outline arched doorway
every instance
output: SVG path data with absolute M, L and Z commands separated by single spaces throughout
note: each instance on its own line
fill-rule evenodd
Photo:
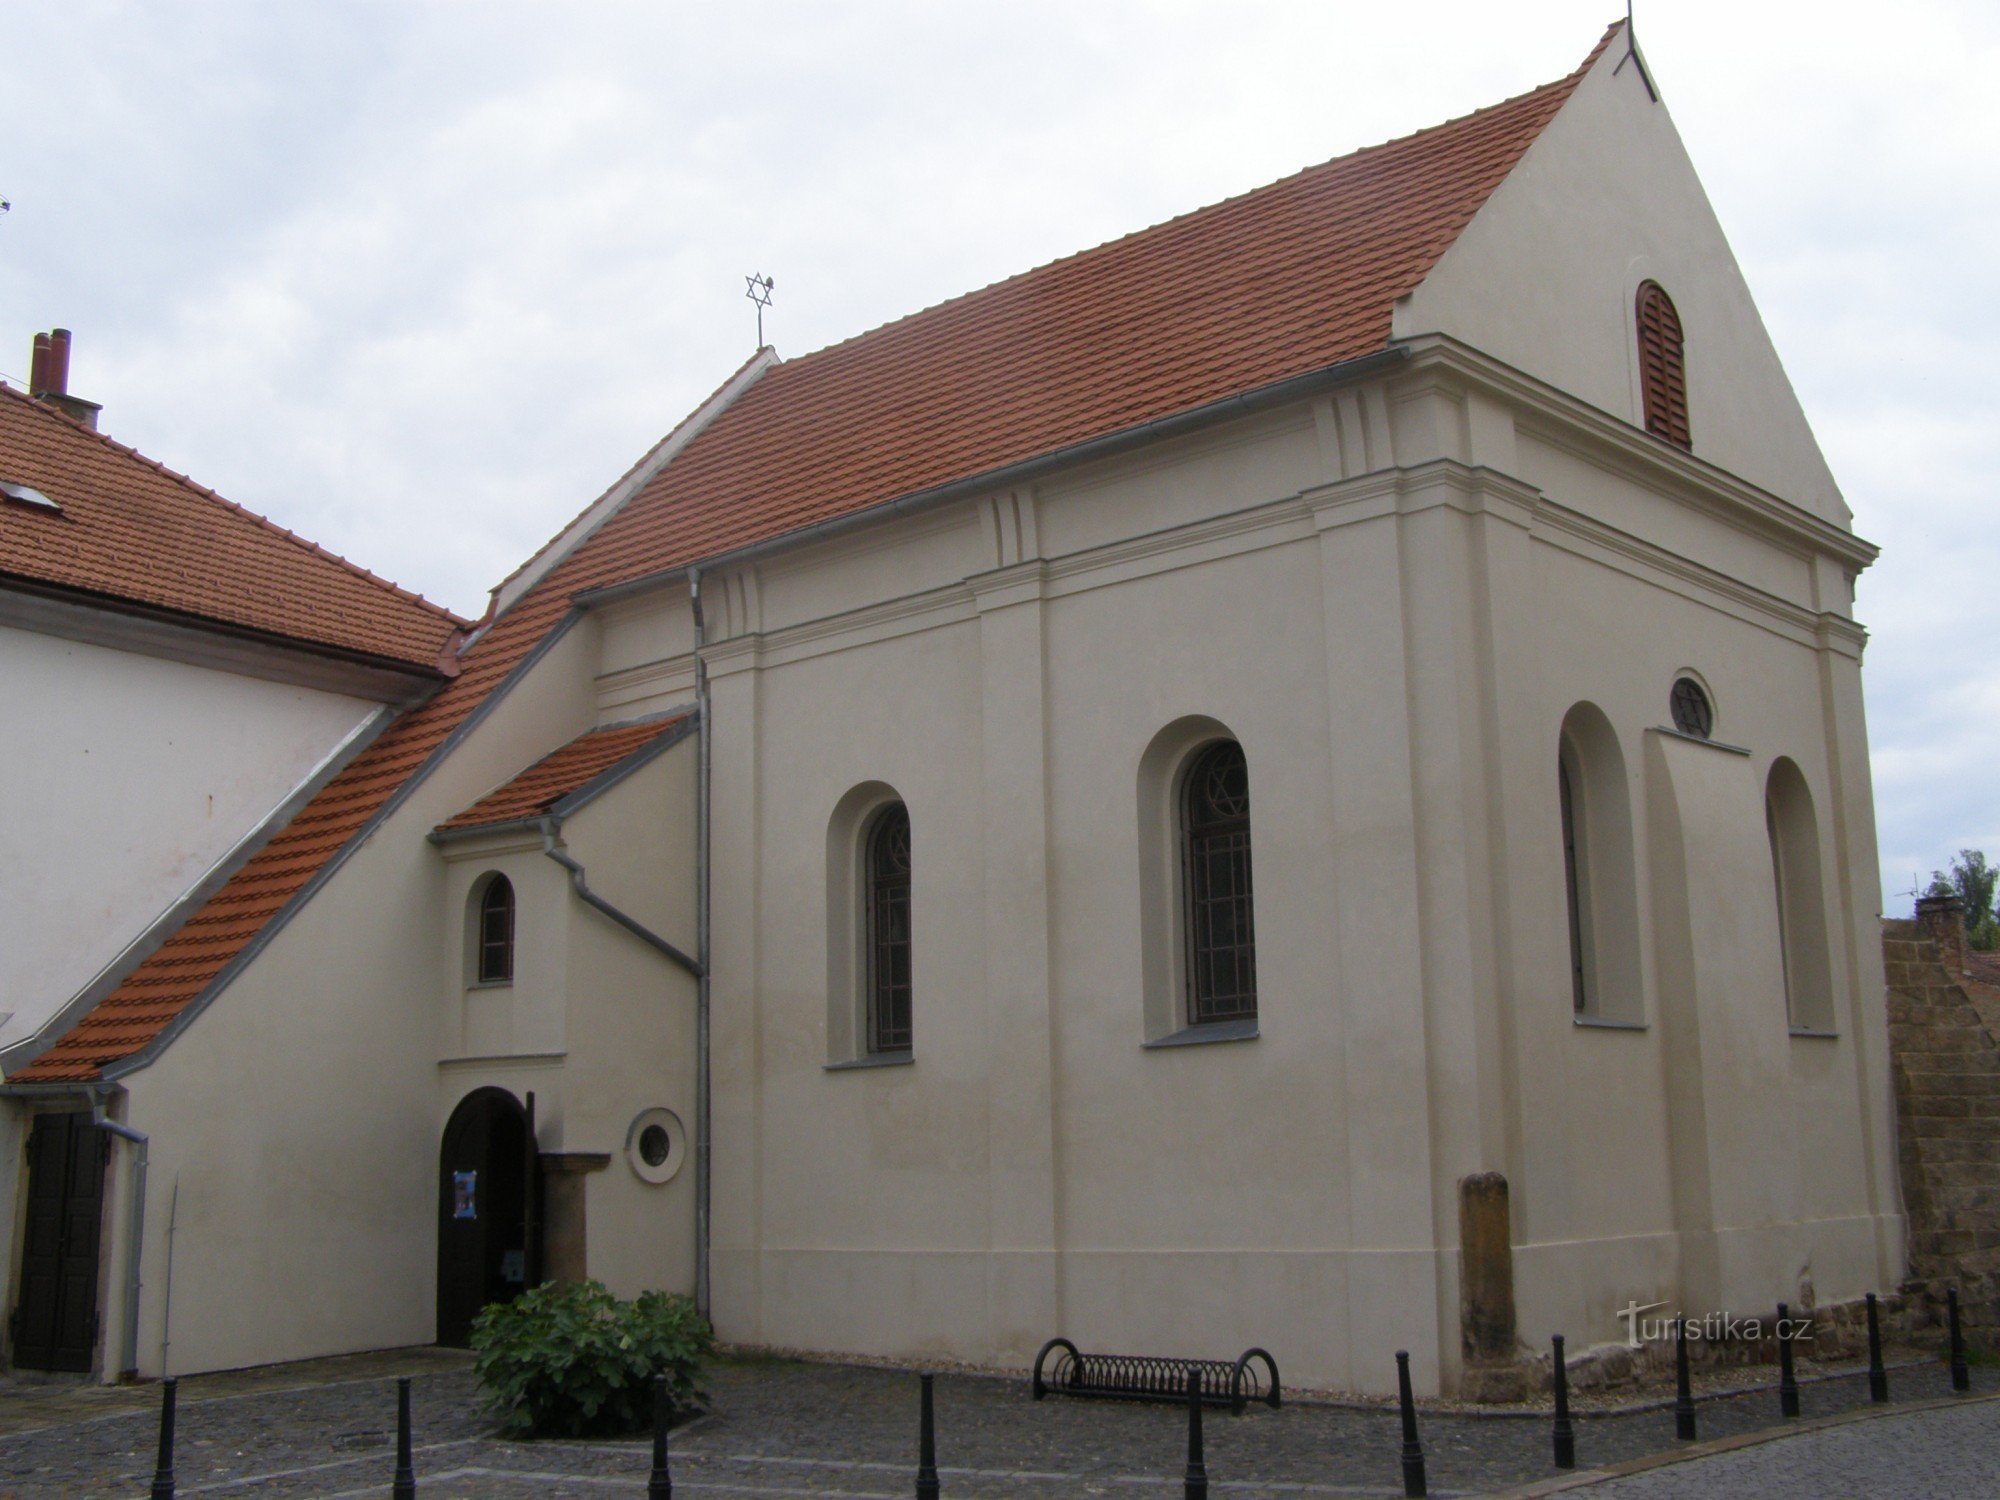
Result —
M 437 1342 L 443 1346 L 466 1347 L 474 1317 L 489 1303 L 511 1300 L 538 1279 L 539 1245 L 537 1214 L 539 1155 L 533 1143 L 532 1094 L 526 1108 L 505 1089 L 485 1086 L 467 1095 L 455 1108 L 443 1132 L 440 1158 L 437 1310 Z

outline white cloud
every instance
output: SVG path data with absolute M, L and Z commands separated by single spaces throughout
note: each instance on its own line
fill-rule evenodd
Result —
M 75 382 L 119 437 L 362 563 L 465 610 L 736 366 L 753 344 L 743 274 L 775 274 L 774 341 L 798 354 L 1031 265 L 1565 73 L 1617 10 L 1597 0 L 1383 7 L 1123 0 L 974 7 L 858 0 L 842 5 L 260 3 L 230 0 L 173 8 L 98 0 L 20 0 L 0 11 L 0 80 L 12 120 L 0 180 L 0 371 L 21 372 L 35 328 L 76 328 Z M 1641 8 L 1640 38 L 1863 532 L 1885 550 L 1860 587 L 1884 862 L 1890 888 L 1981 839 L 2000 855 L 2000 816 L 1981 769 L 2000 708 L 1980 647 L 2000 629 L 2000 539 L 1984 519 L 2000 449 L 1990 406 L 2000 368 L 2000 296 L 1986 263 L 2000 237 L 2000 143 L 1986 94 L 2000 60 L 2000 15 L 1978 0 L 1926 0 L 1897 7 L 1690 0 Z

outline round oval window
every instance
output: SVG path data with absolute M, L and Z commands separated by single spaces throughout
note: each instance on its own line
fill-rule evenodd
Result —
M 670 1181 L 679 1171 L 685 1156 L 685 1132 L 681 1120 L 674 1112 L 663 1107 L 654 1107 L 640 1112 L 632 1121 L 626 1136 L 626 1152 L 629 1165 L 636 1175 L 646 1182 L 660 1184 Z
M 1702 686 L 1690 677 L 1681 677 L 1674 683 L 1670 698 L 1670 708 L 1674 725 L 1682 734 L 1701 739 L 1709 738 L 1713 725 L 1713 711 L 1707 695 Z
M 670 1151 L 671 1139 L 665 1127 L 659 1124 L 650 1124 L 641 1131 L 638 1144 L 639 1154 L 646 1165 L 657 1168 L 665 1164 Z

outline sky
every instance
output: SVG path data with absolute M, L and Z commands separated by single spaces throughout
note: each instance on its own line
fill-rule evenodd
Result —
M 110 434 L 315 541 L 469 616 L 483 611 L 486 591 L 596 496 L 755 349 L 745 275 L 776 280 L 765 333 L 782 355 L 799 355 L 1017 271 L 1567 74 L 1618 14 L 1613 0 L 1429 0 L 1421 5 L 1144 0 L 526 4 L 500 0 L 184 0 L 176 5 L 13 0 L 0 7 L 0 200 L 0 376 L 24 386 L 34 331 L 74 329 L 71 391 L 101 403 Z M 2000 7 L 1987 0 L 1908 0 L 1897 6 L 1743 0 L 1638 0 L 1637 36 L 1863 535 L 1883 550 L 1858 587 L 1886 911 L 1963 846 L 2000 854 L 2000 806 L 1989 756 L 2000 737 L 2000 530 L 1984 512 L 1998 505 L 2000 142 L 1986 97 L 2000 69 Z

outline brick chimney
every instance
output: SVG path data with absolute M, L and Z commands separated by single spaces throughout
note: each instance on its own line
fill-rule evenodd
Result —
M 34 338 L 29 394 L 87 426 L 95 430 L 101 405 L 70 395 L 68 391 L 69 360 L 72 336 L 70 330 L 58 328 L 46 334 L 37 333 Z
M 1955 979 L 1966 972 L 1967 939 L 1964 919 L 1965 909 L 1959 895 L 1921 896 L 1916 902 L 1915 913 L 1918 926 L 1936 947 L 1947 973 Z

